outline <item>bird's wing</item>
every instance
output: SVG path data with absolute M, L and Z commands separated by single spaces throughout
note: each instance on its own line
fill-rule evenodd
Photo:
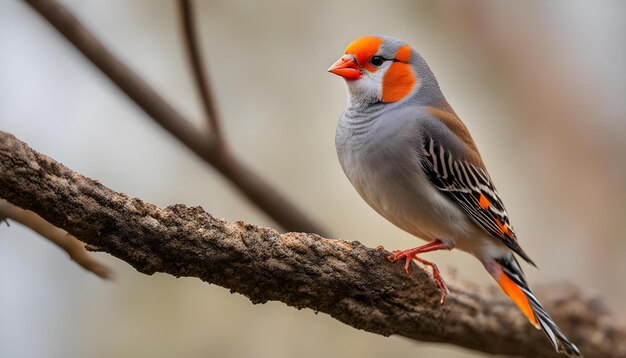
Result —
M 505 208 L 487 172 L 482 166 L 463 159 L 463 156 L 454 154 L 451 146 L 447 149 L 431 135 L 423 132 L 423 154 L 421 164 L 422 168 L 433 185 L 460 206 L 471 219 L 493 237 L 502 242 L 528 262 L 534 264 L 517 243 L 516 236 L 510 222 Z

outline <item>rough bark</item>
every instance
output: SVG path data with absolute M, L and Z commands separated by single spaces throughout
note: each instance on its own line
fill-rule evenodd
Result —
M 63 36 L 72 44 L 155 122 L 172 135 L 194 153 L 218 171 L 247 199 L 285 229 L 310 231 L 328 235 L 326 230 L 258 174 L 245 164 L 232 152 L 224 139 L 216 135 L 218 133 L 201 130 L 179 112 L 142 78 L 104 46 L 70 11 L 56 0 L 24 0 L 31 6 Z M 213 116 L 212 120 L 216 121 L 216 112 L 211 99 L 204 99 L 204 103 L 210 101 L 208 113 Z M 207 83 L 202 95 L 209 96 Z M 206 81 L 204 77 L 198 81 Z
M 386 259 L 388 252 L 366 247 L 358 242 L 326 239 L 315 234 L 295 233 L 280 234 L 275 230 L 239 222 L 229 222 L 206 213 L 202 208 L 174 205 L 163 209 L 109 189 L 98 182 L 74 172 L 50 158 L 34 151 L 10 134 L 0 132 L 0 196 L 14 204 L 35 212 L 51 223 L 66 230 L 94 250 L 106 252 L 128 263 L 142 273 L 164 272 L 176 276 L 192 276 L 247 296 L 254 303 L 276 300 L 297 308 L 307 308 L 326 313 L 352 327 L 387 336 L 394 334 L 422 341 L 445 342 L 484 352 L 531 357 L 554 357 L 555 353 L 543 335 L 531 327 L 513 305 L 497 289 L 486 289 L 458 279 L 448 282 L 451 292 L 444 306 L 439 305 L 440 293 L 427 272 L 413 264 L 410 277 L 403 273 L 403 263 L 390 264 Z M 549 290 L 540 290 L 538 295 L 556 320 L 587 357 L 626 357 L 626 329 L 618 327 L 597 301 L 583 298 L 579 291 L 571 286 L 551 285 Z

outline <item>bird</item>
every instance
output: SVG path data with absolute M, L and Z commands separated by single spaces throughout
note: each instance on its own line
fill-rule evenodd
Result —
M 408 44 L 391 36 L 372 35 L 356 39 L 347 46 L 343 54 L 327 71 L 344 78 L 348 95 L 347 105 L 337 125 L 335 139 L 336 151 L 343 171 L 358 193 L 376 212 L 401 229 L 429 243 L 410 249 L 393 251 L 389 259 L 393 262 L 405 260 L 404 269 L 408 275 L 410 261 L 415 260 L 432 267 L 434 281 L 441 292 L 442 305 L 449 291 L 436 264 L 417 256 L 430 251 L 459 249 L 475 256 L 535 328 L 543 331 L 556 351 L 572 357 L 582 356 L 580 351 L 559 328 L 530 289 L 516 255 L 531 265 L 536 266 L 520 246 L 506 210 L 467 127 L 460 119 L 445 98 L 434 75 L 423 57 Z

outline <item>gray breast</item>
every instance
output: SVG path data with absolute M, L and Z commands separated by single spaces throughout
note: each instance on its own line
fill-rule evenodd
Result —
M 436 238 L 452 238 L 462 236 L 471 228 L 464 214 L 447 198 L 432 186 L 421 167 L 422 149 L 420 130 L 420 109 L 413 107 L 403 110 L 389 111 L 378 116 L 357 118 L 353 116 L 343 116 L 338 125 L 336 135 L 336 148 L 341 165 L 347 177 L 364 200 L 381 215 L 400 228 L 412 234 L 428 240 Z M 449 222 L 455 223 L 455 228 L 450 228 Z
M 406 173 L 408 164 L 416 164 L 417 156 L 419 152 L 421 138 L 416 117 L 415 111 L 403 110 L 394 110 L 368 116 L 362 116 L 348 112 L 344 113 L 337 127 L 336 136 L 336 147 L 340 162 L 344 170 L 349 177 L 362 175 L 361 171 L 384 171 L 388 174 L 399 174 Z
M 420 174 L 419 159 L 420 137 L 415 114 L 407 111 L 391 111 L 375 116 L 367 117 L 343 116 L 338 125 L 336 135 L 336 148 L 341 165 L 346 175 L 356 189 L 366 202 L 382 215 L 391 220 L 390 216 L 396 214 L 406 199 L 416 187 L 423 183 L 419 182 Z

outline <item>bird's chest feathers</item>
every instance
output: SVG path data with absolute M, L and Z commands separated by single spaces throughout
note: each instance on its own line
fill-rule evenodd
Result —
M 342 167 L 346 175 L 359 193 L 369 204 L 379 211 L 387 211 L 399 201 L 397 196 L 402 195 L 395 189 L 400 189 L 399 183 L 405 182 L 415 175 L 417 159 L 417 152 L 414 148 L 416 136 L 411 135 L 412 127 L 405 123 L 384 123 L 385 118 L 380 118 L 378 122 L 373 123 L 365 130 L 357 125 L 352 128 L 348 125 L 338 130 L 337 141 L 337 150 Z

